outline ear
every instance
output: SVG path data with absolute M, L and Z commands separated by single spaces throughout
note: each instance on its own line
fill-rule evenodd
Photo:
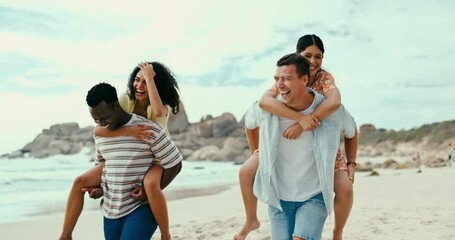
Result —
M 303 83 L 305 87 L 306 88 L 308 84 L 309 79 L 308 76 L 309 75 L 305 75 L 301 78 L 303 78 Z
M 118 100 L 117 100 L 114 105 L 114 109 L 117 110 L 121 109 L 121 107 Z

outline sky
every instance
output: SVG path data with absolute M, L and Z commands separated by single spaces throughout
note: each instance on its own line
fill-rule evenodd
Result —
M 0 154 L 17 150 L 33 140 L 42 130 L 59 123 L 77 122 L 80 127 L 94 126 L 85 102 L 86 92 L 98 82 L 107 82 L 115 86 L 119 93 L 126 91 L 127 77 L 140 61 L 160 61 L 169 67 L 177 76 L 181 97 L 190 122 L 196 122 L 206 115 L 218 116 L 225 112 L 231 112 L 239 121 L 247 109 L 273 82 L 276 61 L 283 55 L 293 52 L 298 38 L 306 34 L 315 34 L 323 38 L 325 49 L 323 68 L 331 72 L 342 95 L 342 101 L 360 125 L 369 123 L 381 128 L 398 130 L 415 128 L 425 124 L 455 119 L 455 78 L 452 70 L 455 63 L 455 16 L 455 0 L 418 1 L 410 0 L 395 1 L 389 0 L 255 1 L 234 0 L 226 1 L 198 0 L 174 1 L 95 1 L 3 0 L 0 4 L 0 79 L 1 135 Z

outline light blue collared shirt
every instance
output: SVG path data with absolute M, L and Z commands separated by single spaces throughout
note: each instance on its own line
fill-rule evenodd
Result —
M 277 174 L 275 170 L 275 162 L 279 161 L 278 156 L 278 142 L 281 136 L 279 117 L 270 113 L 266 112 L 261 109 L 256 101 L 247 112 L 245 116 L 245 124 L 248 129 L 260 128 L 259 151 L 259 166 L 255 178 L 253 190 L 257 198 L 267 204 L 281 210 L 280 200 L 278 196 L 277 185 Z M 321 190 L 323 195 L 327 211 L 330 215 L 332 209 L 333 203 L 334 166 L 336 157 L 340 142 L 340 133 L 343 133 L 344 137 L 350 138 L 354 137 L 356 129 L 356 124 L 353 118 L 342 105 L 338 110 L 321 122 L 320 126 L 313 131 L 313 147 Z M 317 106 L 324 100 L 324 96 L 309 88 L 307 90 L 315 96 L 314 100 Z

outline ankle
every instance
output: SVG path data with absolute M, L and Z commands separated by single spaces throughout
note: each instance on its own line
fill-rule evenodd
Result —
M 70 233 L 62 233 L 59 238 L 59 240 L 72 240 L 72 234 Z
M 333 232 L 333 240 L 341 240 L 342 238 L 343 232 L 342 230 L 338 230 L 334 229 Z
M 168 234 L 161 234 L 161 240 L 171 240 L 171 236 L 170 233 L 166 233 Z

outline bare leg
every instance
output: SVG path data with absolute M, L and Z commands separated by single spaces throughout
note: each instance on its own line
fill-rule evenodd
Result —
M 161 239 L 166 240 L 170 240 L 171 238 L 169 227 L 169 223 L 167 205 L 165 197 L 161 189 L 160 184 L 164 169 L 162 167 L 157 165 L 153 165 L 147 173 L 144 179 L 144 186 L 145 190 L 151 209 L 159 227 L 161 234 Z
M 243 200 L 244 204 L 246 217 L 246 221 L 241 231 L 236 234 L 233 239 L 236 240 L 244 240 L 250 232 L 260 227 L 260 223 L 257 217 L 257 199 L 253 192 L 253 185 L 256 172 L 258 168 L 259 162 L 259 155 L 256 153 L 251 156 L 241 167 L 239 171 L 239 178 L 242 195 Z
M 344 227 L 348 219 L 353 203 L 353 184 L 349 179 L 347 171 L 335 171 L 334 186 L 335 196 L 334 203 L 335 223 L 335 227 L 333 231 L 333 240 L 341 240 L 343 232 Z
M 67 203 L 64 220 L 63 229 L 59 240 L 72 240 L 72 233 L 74 229 L 78 219 L 82 211 L 84 203 L 84 193 L 81 189 L 84 187 L 99 187 L 100 184 L 102 171 L 104 164 L 100 164 L 89 170 L 75 179 L 68 198 Z

